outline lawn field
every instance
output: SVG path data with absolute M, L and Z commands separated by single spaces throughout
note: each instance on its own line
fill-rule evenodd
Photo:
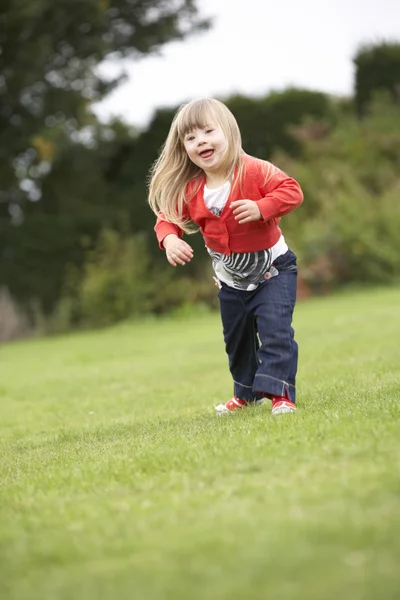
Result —
M 394 600 L 400 598 L 400 288 L 353 292 L 298 303 L 294 325 L 300 348 L 297 414 L 271 417 L 269 404 L 216 418 L 213 406 L 229 398 L 232 391 L 218 314 L 193 314 L 188 317 L 127 323 L 105 330 L 9 344 L 0 349 L 0 600 L 181 600 Z

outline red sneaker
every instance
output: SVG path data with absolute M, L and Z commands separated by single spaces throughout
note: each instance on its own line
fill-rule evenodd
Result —
M 263 404 L 264 399 L 260 399 L 252 402 L 248 402 L 234 397 L 225 403 L 227 404 L 222 404 L 218 405 L 215 409 L 219 415 L 231 412 L 245 408 L 249 406 L 254 406 Z
M 296 407 L 294 403 L 289 400 L 285 397 L 280 396 L 276 396 L 272 398 L 272 414 L 275 415 L 285 413 L 292 413 L 296 411 Z

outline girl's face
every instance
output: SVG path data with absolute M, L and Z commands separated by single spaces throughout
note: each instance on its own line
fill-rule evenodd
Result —
M 187 133 L 184 137 L 183 141 L 185 149 L 191 161 L 206 173 L 214 174 L 220 172 L 223 155 L 227 147 L 227 141 L 224 133 L 219 125 L 211 120 L 205 127 L 199 128 L 195 128 Z

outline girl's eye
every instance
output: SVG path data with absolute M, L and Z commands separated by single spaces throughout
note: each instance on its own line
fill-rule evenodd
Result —
M 207 128 L 206 133 L 210 133 L 213 132 L 213 129 L 208 129 Z
M 187 136 L 187 141 L 192 141 L 194 138 L 194 136 L 189 136 L 188 138 Z

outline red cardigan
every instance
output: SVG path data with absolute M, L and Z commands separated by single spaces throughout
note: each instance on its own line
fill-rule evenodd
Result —
M 227 202 L 220 216 L 214 215 L 206 206 L 204 200 L 204 180 L 194 197 L 189 200 L 184 215 L 187 219 L 197 224 L 204 238 L 206 246 L 214 251 L 228 255 L 234 253 L 254 252 L 272 247 L 276 244 L 282 234 L 278 225 L 280 218 L 295 209 L 303 200 L 303 195 L 299 184 L 276 167 L 265 161 L 243 154 L 244 170 L 242 185 L 233 185 Z M 240 225 L 235 219 L 230 205 L 234 200 L 247 199 L 257 201 L 262 217 L 259 221 L 254 221 Z M 163 249 L 163 239 L 170 234 L 175 234 L 181 237 L 184 233 L 177 225 L 167 222 L 160 215 L 154 228 L 161 248 Z M 191 190 L 195 184 L 192 180 L 187 187 L 187 198 L 191 197 Z M 266 182 L 266 174 L 270 173 Z

